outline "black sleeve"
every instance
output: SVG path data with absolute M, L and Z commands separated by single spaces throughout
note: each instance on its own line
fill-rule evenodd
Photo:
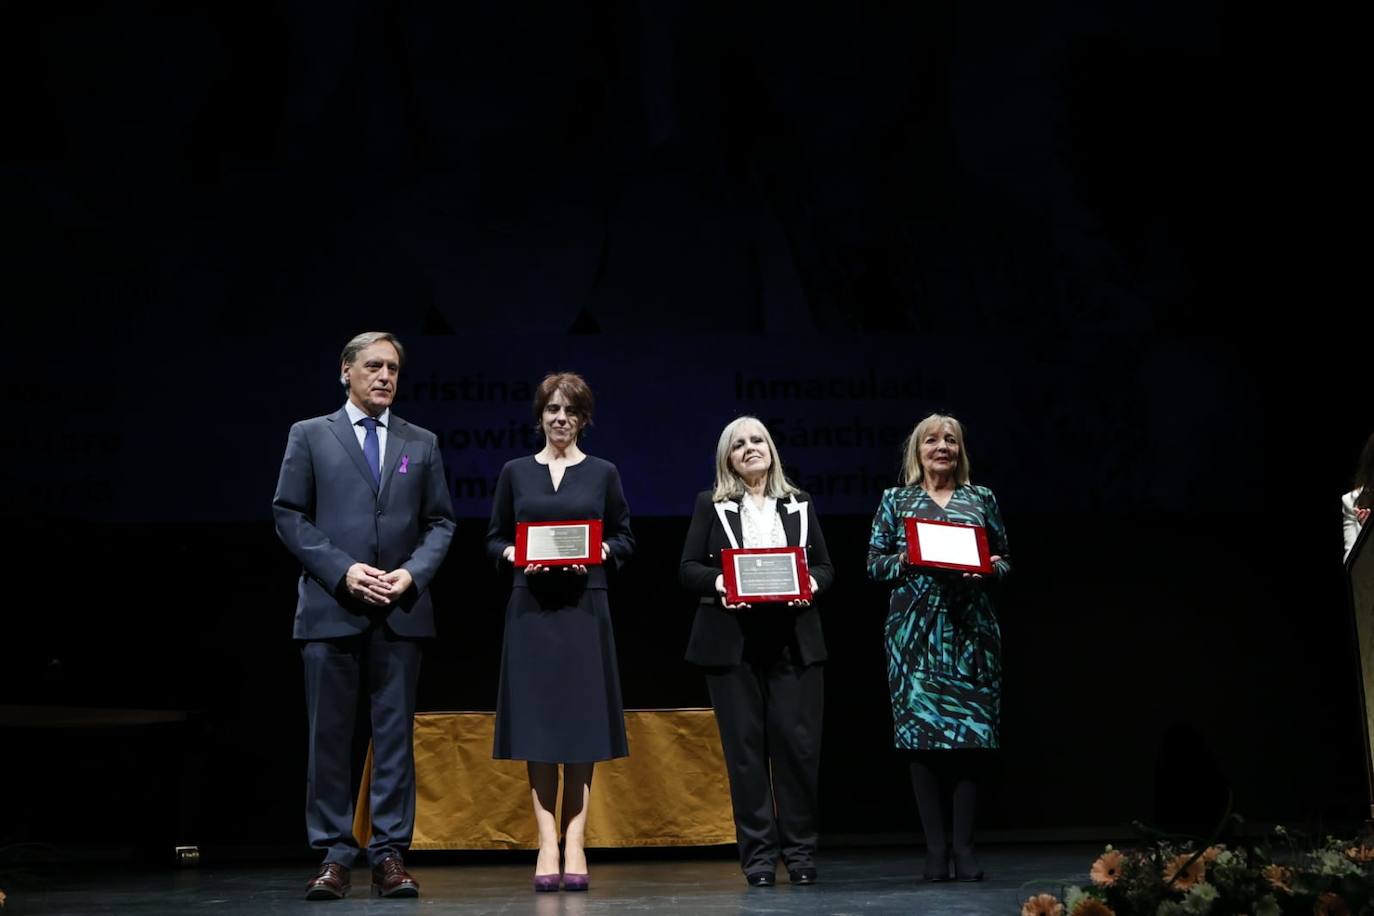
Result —
M 684 545 L 680 566 L 680 582 L 683 588 L 693 594 L 707 597 L 717 595 L 715 580 L 722 572 L 718 561 L 709 556 L 709 541 L 712 528 L 718 521 L 710 491 L 704 491 L 697 496 L 692 518 Z
M 834 570 L 823 533 L 814 510 L 814 501 L 808 495 L 807 510 L 809 518 L 808 527 L 810 542 L 807 552 L 807 561 L 810 574 L 816 581 L 820 593 L 830 588 L 834 580 Z

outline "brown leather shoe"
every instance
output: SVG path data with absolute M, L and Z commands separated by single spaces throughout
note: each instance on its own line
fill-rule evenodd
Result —
M 381 860 L 372 870 L 373 892 L 382 897 L 419 897 L 419 885 L 406 870 L 400 856 L 391 855 Z
M 305 896 L 306 900 L 331 900 L 344 898 L 350 888 L 350 873 L 348 868 L 336 863 L 325 863 L 314 878 L 308 883 Z

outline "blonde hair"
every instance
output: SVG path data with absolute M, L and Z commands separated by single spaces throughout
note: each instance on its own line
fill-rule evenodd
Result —
M 743 424 L 754 423 L 759 427 L 770 451 L 770 466 L 767 473 L 765 488 L 765 496 L 779 498 L 798 492 L 798 488 L 785 478 L 782 463 L 771 435 L 765 425 L 755 417 L 746 415 L 738 417 L 726 425 L 720 436 L 716 451 L 715 487 L 712 496 L 713 502 L 742 499 L 746 492 L 742 480 L 730 465 L 730 454 L 732 445 Z
M 959 453 L 954 475 L 955 485 L 967 485 L 970 481 L 970 464 L 962 427 L 959 421 L 952 416 L 937 413 L 929 416 L 917 423 L 912 432 L 904 442 L 903 483 L 908 486 L 922 483 L 924 476 L 924 470 L 920 462 L 920 444 L 932 430 L 938 430 L 948 426 L 953 432 L 959 448 Z

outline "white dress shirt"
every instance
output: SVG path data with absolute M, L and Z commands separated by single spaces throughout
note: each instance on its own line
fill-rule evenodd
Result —
M 354 430 L 360 449 L 364 446 L 366 431 L 365 427 L 360 424 L 361 420 L 369 415 L 353 403 L 351 399 L 345 402 L 345 409 Z M 384 468 L 388 435 L 387 430 L 389 422 L 389 408 L 377 418 L 378 426 L 377 430 L 379 442 L 379 469 Z
M 783 547 L 787 546 L 785 533 L 780 516 L 777 510 L 777 500 L 772 497 L 765 497 L 763 507 L 758 509 L 752 497 L 747 494 L 741 498 L 741 526 L 743 538 L 743 546 L 748 549 Z
M 1364 488 L 1360 488 L 1343 495 L 1341 499 L 1342 505 L 1344 552 L 1343 559 L 1347 559 L 1358 535 L 1361 527 L 1357 515 L 1355 502 Z

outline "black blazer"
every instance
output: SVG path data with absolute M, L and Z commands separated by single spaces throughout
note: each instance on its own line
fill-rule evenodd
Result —
M 710 491 L 703 491 L 697 497 L 680 564 L 680 582 L 685 589 L 700 597 L 685 658 L 698 665 L 721 666 L 741 664 L 747 642 L 787 642 L 795 638 L 802 665 L 826 660 L 827 656 L 816 600 L 807 608 L 792 608 L 783 603 L 761 603 L 739 612 L 722 608 L 715 587 L 716 577 L 722 573 L 721 549 L 743 544 L 739 502 L 713 503 Z M 823 535 L 808 494 L 801 492 L 778 500 L 777 506 L 789 546 L 805 546 L 810 574 L 816 580 L 818 593 L 826 591 L 833 582 L 834 572 Z

